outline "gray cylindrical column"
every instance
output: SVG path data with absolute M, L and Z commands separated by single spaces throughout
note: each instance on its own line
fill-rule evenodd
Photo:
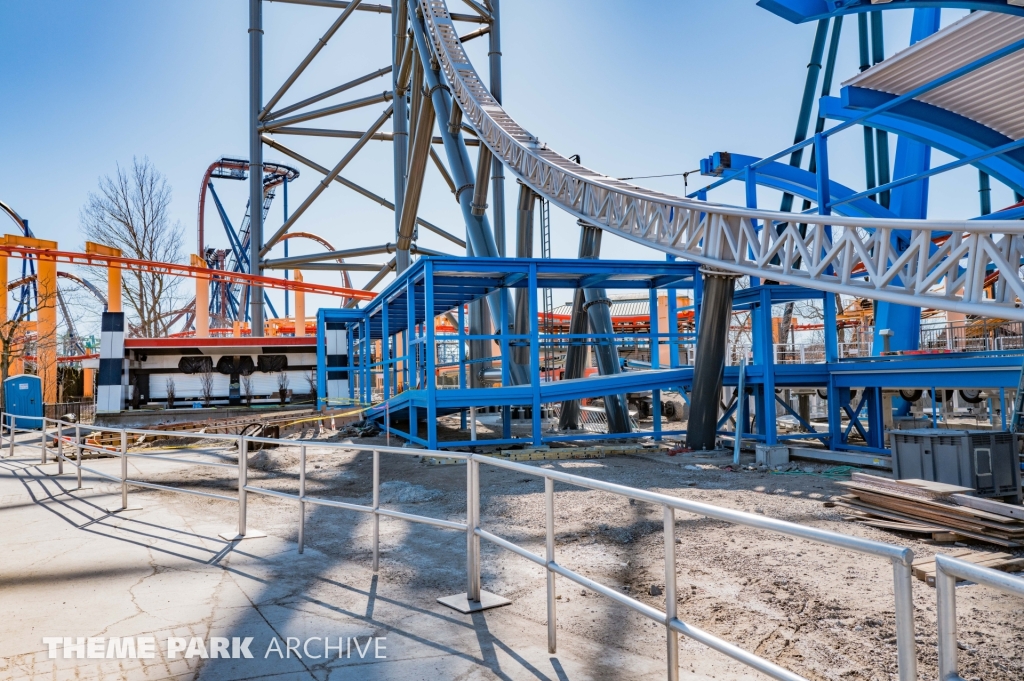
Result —
M 405 0 L 392 0 L 393 42 L 393 60 L 392 73 L 394 98 L 393 130 L 393 167 L 395 198 L 395 238 L 397 243 L 400 232 L 405 192 L 409 130 L 408 110 L 405 91 L 401 86 L 400 77 L 401 61 L 405 51 L 407 23 L 406 4 Z M 403 271 L 409 267 L 409 253 L 407 250 L 396 253 L 396 265 L 398 273 Z
M 613 333 L 609 302 L 604 288 L 578 290 L 574 300 L 574 307 L 570 323 L 570 334 L 585 333 L 589 322 L 590 331 L 595 334 L 609 335 Z M 606 395 L 604 398 L 610 433 L 631 432 L 627 401 L 623 395 Z M 595 342 L 594 349 L 600 375 L 614 375 L 620 373 L 620 368 L 617 347 L 613 339 L 607 338 Z M 579 259 L 597 259 L 600 255 L 602 231 L 594 226 L 580 221 L 581 233 L 579 253 Z M 586 345 L 571 343 L 566 357 L 564 378 L 582 378 L 586 357 Z M 578 403 L 574 401 L 565 401 L 562 406 L 560 418 L 560 428 L 563 423 L 570 424 L 573 416 L 579 413 Z
M 517 227 L 516 258 L 533 258 L 534 206 L 537 196 L 529 187 L 519 182 L 520 188 L 517 216 Z M 514 335 L 524 335 L 530 333 L 530 301 L 528 288 L 518 288 L 515 292 L 515 311 L 513 331 Z M 513 361 L 518 364 L 528 366 L 530 362 L 530 348 L 528 344 L 518 339 L 513 347 L 512 354 Z
M 687 446 L 693 450 L 715 450 L 720 401 L 724 371 L 726 347 L 731 319 L 733 296 L 737 274 L 702 267 L 700 271 L 703 278 L 703 297 L 700 308 L 699 327 L 690 402 L 690 414 L 687 426 Z
M 250 149 L 249 180 L 250 198 L 249 202 L 250 224 L 250 273 L 262 276 L 261 259 L 260 253 L 263 247 L 263 177 L 262 146 L 259 116 L 262 106 L 262 14 L 261 0 L 249 0 L 249 12 L 250 16 L 249 37 L 250 96 L 249 101 L 249 133 Z M 260 337 L 264 336 L 263 293 L 262 286 L 250 286 L 249 299 L 252 337 Z
M 579 338 L 570 338 L 563 365 L 563 380 L 582 378 L 588 354 L 585 339 Z M 576 289 L 574 296 L 570 318 L 569 335 L 574 336 L 581 335 L 587 332 L 588 324 L 587 314 L 583 310 L 585 297 L 582 289 Z M 560 411 L 558 429 L 563 430 L 575 430 L 580 428 L 580 406 L 578 400 L 567 400 L 562 402 Z

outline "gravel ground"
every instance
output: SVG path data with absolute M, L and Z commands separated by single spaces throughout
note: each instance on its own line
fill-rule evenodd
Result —
M 812 679 L 896 679 L 896 653 L 892 571 L 887 561 L 678 512 L 676 549 L 679 618 Z M 807 464 L 789 473 L 755 470 L 727 471 L 701 459 L 655 454 L 536 463 L 540 466 L 912 548 L 919 558 L 951 547 L 848 522 L 822 502 L 843 491 L 822 473 L 826 466 Z M 556 560 L 565 566 L 663 610 L 664 555 L 662 509 L 609 494 L 556 484 Z M 1024 676 L 1024 603 L 973 584 L 958 587 L 960 670 L 965 679 L 1020 681 Z M 381 523 L 382 553 L 381 582 L 402 584 L 409 594 L 441 595 L 465 590 L 465 538 L 462 534 L 385 518 Z M 593 640 L 606 648 L 664 657 L 664 628 L 565 579 L 558 578 L 558 628 Z M 463 465 L 426 465 L 415 456 L 381 455 L 381 502 L 391 509 L 461 521 L 465 516 L 465 469 Z M 542 555 L 544 550 L 543 481 L 522 473 L 481 466 L 482 527 Z M 546 620 L 544 574 L 539 567 L 484 541 L 482 559 L 484 588 L 513 600 L 508 609 L 535 623 L 542 636 Z M 307 451 L 307 494 L 356 503 L 370 503 L 372 462 L 370 453 L 310 446 Z M 370 560 L 370 522 L 366 516 L 313 505 L 307 512 L 306 536 L 309 546 L 353 560 Z M 292 492 L 298 488 L 298 447 L 255 452 L 250 459 L 249 484 Z M 920 678 L 936 678 L 935 590 L 914 580 Z M 279 537 L 297 539 L 296 504 L 267 496 L 249 495 L 249 524 Z M 203 489 L 234 484 L 228 470 L 189 468 L 158 481 Z M 725 658 L 683 638 L 681 658 L 687 671 Z M 222 504 L 187 496 L 197 511 L 224 512 Z M 722 662 L 720 679 L 748 677 Z M 598 658 L 593 661 L 593 678 L 611 678 Z M 381 437 L 357 440 L 360 445 L 385 443 Z M 975 543 L 972 550 L 996 550 Z

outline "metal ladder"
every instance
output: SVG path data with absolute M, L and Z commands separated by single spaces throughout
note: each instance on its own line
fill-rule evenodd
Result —
M 543 288 L 543 332 L 549 339 L 542 347 L 544 357 L 542 369 L 550 370 L 554 360 L 554 350 L 550 338 L 553 333 L 553 294 L 551 288 Z M 546 198 L 540 197 L 540 225 L 541 257 L 545 259 L 551 259 L 551 242 L 550 207 L 549 202 Z

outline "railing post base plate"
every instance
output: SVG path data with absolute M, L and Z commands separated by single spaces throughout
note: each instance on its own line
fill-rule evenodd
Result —
M 135 511 L 142 510 L 143 507 L 139 506 L 131 505 L 126 508 L 122 508 L 121 506 L 116 506 L 106 507 L 104 510 L 108 513 L 112 514 L 125 512 L 128 511 Z
M 495 594 L 481 590 L 480 595 L 480 601 L 470 601 L 467 593 L 463 593 L 445 597 L 440 597 L 436 600 L 443 605 L 447 606 L 464 614 L 468 614 L 511 604 L 510 600 Z
M 264 538 L 268 536 L 266 533 L 256 530 L 248 529 L 247 530 L 245 535 L 238 535 L 237 530 L 233 531 L 222 532 L 218 536 L 226 541 L 230 542 L 239 541 L 247 539 L 253 539 Z

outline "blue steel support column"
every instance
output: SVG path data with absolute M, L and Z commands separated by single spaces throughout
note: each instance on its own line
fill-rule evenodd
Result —
M 826 292 L 824 295 L 823 307 L 824 317 L 824 328 L 825 362 L 828 364 L 834 363 L 838 360 L 837 311 L 836 299 L 834 294 Z
M 364 380 L 362 388 L 364 403 L 368 404 L 372 403 L 372 369 L 370 366 L 370 357 L 369 322 L 368 318 L 364 318 L 361 327 L 361 352 L 362 356 Z
M 678 313 L 677 289 L 667 289 L 667 307 L 668 339 L 670 351 L 669 356 L 669 368 L 678 368 L 679 364 L 678 357 L 679 354 Z M 668 262 L 674 262 L 677 258 L 670 254 L 665 257 Z
M 287 223 L 288 215 L 288 182 L 287 175 L 283 181 L 283 220 Z M 284 292 L 284 314 L 285 318 L 290 317 L 289 306 L 289 292 L 286 288 Z M 288 259 L 289 255 L 288 240 L 284 240 L 284 257 Z M 285 269 L 283 275 L 284 280 L 289 280 L 289 270 Z
M 355 358 L 352 350 L 353 346 L 352 335 L 353 324 L 347 324 L 345 328 L 346 332 L 345 336 L 346 344 L 343 354 L 349 357 L 348 367 L 346 367 L 346 377 L 348 380 L 348 396 L 350 400 L 355 400 L 355 376 L 356 372 L 353 367 Z
M 757 209 L 757 193 L 756 168 L 748 165 L 745 169 L 745 203 L 747 208 L 753 209 Z M 760 278 L 751 276 L 749 279 L 751 288 L 760 285 Z M 754 220 L 754 229 L 761 229 L 769 225 L 759 225 Z
M 510 375 L 512 369 L 507 336 L 507 325 L 502 325 L 497 329 L 499 342 L 501 362 L 501 382 L 503 387 L 511 384 Z M 511 405 L 502 405 L 502 423 L 503 439 L 511 439 Z M 507 306 L 510 299 L 508 295 L 499 295 L 499 319 L 507 319 Z M 500 290 L 507 293 L 506 289 Z
M 475 175 L 461 131 L 453 135 L 443 123 L 438 126 L 443 143 L 452 177 L 459 190 L 457 196 L 466 226 L 467 244 L 471 245 L 473 254 L 478 257 L 500 257 L 498 249 L 486 215 L 474 216 L 472 206 Z M 428 88 L 438 121 L 449 121 L 452 104 L 447 85 L 442 84 L 440 71 L 432 69 L 429 49 L 427 45 L 422 19 L 416 16 L 417 2 L 409 0 L 410 18 L 419 56 L 423 60 L 425 84 Z M 504 308 L 509 316 L 504 318 L 499 317 L 492 300 L 489 307 L 495 329 L 512 325 L 511 305 L 507 300 Z M 529 379 L 525 367 L 511 367 L 513 385 L 525 385 Z M 510 295 L 506 288 L 496 294 L 502 298 Z
M 653 288 L 649 292 L 650 326 L 650 364 L 652 369 L 660 369 L 660 357 L 658 299 L 658 290 Z M 661 441 L 661 391 L 656 389 L 652 391 L 652 409 L 654 440 Z
M 412 276 L 408 276 L 406 282 L 407 314 L 407 333 L 406 337 L 407 345 L 407 363 L 409 381 L 406 386 L 407 390 L 413 390 L 419 388 L 419 372 L 416 351 L 416 320 L 415 285 Z M 417 411 L 412 399 L 408 399 L 408 412 L 409 418 L 408 433 L 414 437 L 418 437 Z
M 876 159 L 879 185 L 886 185 L 890 180 L 890 166 L 888 138 L 888 133 L 883 130 L 875 129 L 876 147 Z M 871 34 L 872 64 L 878 64 L 884 60 L 884 50 L 883 19 L 881 11 L 874 11 L 870 13 Z M 886 190 L 879 193 L 879 203 L 887 209 L 890 205 L 890 192 Z
M 541 379 L 540 374 L 540 367 L 539 342 L 530 342 L 530 354 L 532 406 L 532 437 L 534 446 L 542 446 L 542 412 L 540 388 Z M 530 322 L 529 332 L 531 339 L 539 339 L 539 333 L 537 307 L 537 266 L 536 262 L 531 262 L 529 267 L 528 298 L 527 302 Z
M 753 311 L 754 322 L 752 332 L 755 353 L 754 362 L 762 367 L 763 377 L 757 408 L 758 433 L 765 435 L 765 444 L 770 445 L 777 444 L 777 436 L 774 367 L 774 346 L 772 316 L 772 307 L 769 289 L 763 287 L 760 292 L 760 300 L 758 305 Z
M 890 343 L 890 350 L 916 350 L 919 346 L 921 308 L 876 301 L 875 307 L 875 319 L 872 354 L 879 356 L 883 348 L 883 342 L 879 332 L 885 328 L 894 332 Z M 927 218 L 929 180 L 925 178 L 915 182 L 899 186 L 892 190 L 891 208 L 900 218 L 923 219 Z M 931 148 L 927 145 L 904 136 L 899 136 L 897 146 L 894 179 L 899 179 L 925 172 L 930 168 Z M 914 10 L 910 45 L 914 44 L 938 31 L 940 23 L 940 8 L 920 8 Z M 893 242 L 891 246 L 894 259 L 909 246 L 909 233 L 905 231 L 893 232 Z M 909 405 L 899 399 L 901 413 L 909 411 Z
M 458 376 L 458 386 L 461 391 L 468 388 L 466 368 L 465 337 L 465 307 L 464 303 L 460 301 L 458 307 L 458 314 L 457 319 L 458 327 L 457 331 L 458 337 L 458 361 L 459 365 Z M 463 407 L 460 412 L 460 429 L 465 430 L 467 426 L 466 419 L 466 411 Z
M 458 313 L 457 320 L 459 329 L 457 329 L 458 337 L 458 353 L 459 371 L 458 380 L 459 389 L 465 389 L 469 387 L 467 380 L 465 359 L 466 361 L 465 350 L 465 335 L 464 331 L 465 325 L 465 306 L 461 301 L 458 306 Z
M 884 427 L 884 404 L 882 396 L 882 389 L 878 387 L 866 388 L 867 396 L 866 406 L 868 418 L 868 447 L 881 448 L 885 448 Z
M 863 128 L 863 137 L 866 179 L 866 187 L 870 189 L 876 186 L 875 161 L 873 130 L 865 124 Z M 862 72 L 870 68 L 868 15 L 860 12 L 857 16 L 858 24 L 858 37 L 860 64 L 859 70 Z M 877 199 L 877 196 L 871 196 L 872 199 Z
M 803 94 L 793 143 L 798 144 L 806 139 L 819 75 L 822 65 L 822 56 L 824 51 L 829 22 L 826 18 L 818 21 L 810 59 L 808 65 Z M 787 213 L 792 210 L 793 194 L 785 193 L 782 198 L 780 210 Z M 800 167 L 802 162 L 803 148 L 791 153 L 789 164 L 795 167 Z
M 991 200 L 990 196 L 991 188 L 989 175 L 983 171 L 979 171 L 979 189 L 980 211 L 980 215 L 989 215 L 991 212 Z
M 391 377 L 390 348 L 389 325 L 389 306 L 385 304 L 381 306 L 382 337 L 381 344 L 382 379 L 383 385 L 383 398 L 386 402 L 391 396 Z
M 435 335 L 435 328 L 433 316 L 434 304 L 433 271 L 433 264 L 428 258 L 424 270 L 424 300 L 425 350 L 427 410 L 426 416 L 427 434 L 427 449 L 437 449 L 437 415 L 435 370 L 436 366 Z
M 317 323 L 316 327 L 317 343 L 317 364 L 316 368 L 317 386 L 317 397 L 316 408 L 319 412 L 327 408 L 327 392 L 326 388 L 327 384 L 326 357 L 326 334 L 325 311 L 322 309 L 317 312 Z M 351 377 L 348 384 L 351 385 Z

